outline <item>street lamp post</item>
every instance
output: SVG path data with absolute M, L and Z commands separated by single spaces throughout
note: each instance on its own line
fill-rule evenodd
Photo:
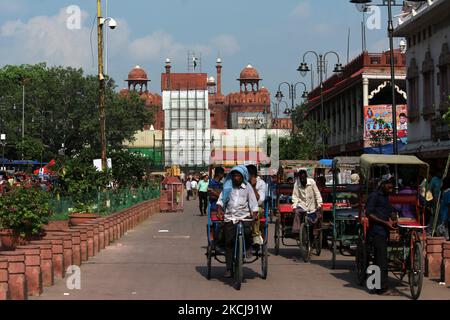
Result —
M 292 112 L 295 108 L 295 100 L 297 96 L 297 85 L 302 84 L 304 88 L 304 90 L 301 97 L 304 99 L 308 99 L 308 93 L 306 84 L 303 82 L 298 82 L 294 84 L 286 82 L 283 82 L 279 84 L 277 93 L 276 93 L 275 97 L 279 103 L 280 103 L 284 96 L 281 90 L 281 86 L 283 85 L 287 85 L 288 87 L 288 95 L 291 100 L 291 110 Z
M 6 134 L 2 134 L 4 133 L 0 134 L 0 139 L 2 147 L 2 170 L 5 170 L 5 154 L 6 138 Z
M 383 4 L 376 4 L 376 6 L 387 6 L 388 10 L 388 30 L 390 49 L 390 67 L 391 79 L 392 101 L 392 119 L 393 141 L 393 154 L 396 155 L 398 154 L 397 136 L 397 116 L 396 99 L 395 76 L 395 69 L 394 46 L 393 36 L 394 30 L 392 8 L 394 6 L 401 6 L 403 5 L 397 4 L 395 0 L 383 0 Z M 367 7 L 370 3 L 372 6 L 372 0 L 350 0 L 350 2 L 360 6 Z M 425 0 L 409 0 L 409 1 L 418 3 L 427 1 Z
M 341 74 L 343 70 L 339 55 L 334 51 L 329 51 L 324 54 L 320 54 L 314 51 L 308 51 L 304 53 L 302 61 L 297 69 L 303 77 L 306 76 L 307 72 L 311 71 L 308 65 L 305 61 L 305 59 L 308 54 L 312 54 L 316 57 L 317 65 L 317 71 L 319 75 L 320 91 L 320 101 L 321 105 L 320 116 L 320 122 L 324 122 L 324 110 L 323 87 L 323 83 L 326 70 L 326 66 L 327 62 L 326 59 L 329 54 L 335 55 L 337 59 L 337 62 L 333 71 L 334 73 Z M 325 135 L 323 131 L 322 136 L 322 143 L 325 144 Z M 325 157 L 325 151 L 323 147 L 322 153 L 322 157 Z

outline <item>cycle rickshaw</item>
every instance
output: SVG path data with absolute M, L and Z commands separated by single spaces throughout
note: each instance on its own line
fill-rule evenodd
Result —
M 417 179 L 415 192 L 406 194 L 398 193 L 389 196 L 389 202 L 394 206 L 400 206 L 397 231 L 391 231 L 388 244 L 388 269 L 395 277 L 401 281 L 408 275 L 408 281 L 412 298 L 415 300 L 419 298 L 422 287 L 424 272 L 423 244 L 425 240 L 425 212 L 419 201 L 419 178 L 428 176 L 429 165 L 414 156 L 396 155 L 361 155 L 361 173 L 365 183 L 366 194 L 378 184 L 377 176 L 381 177 L 383 173 L 389 173 L 397 170 L 399 178 L 408 175 Z M 360 222 L 358 232 L 356 259 L 356 269 L 358 284 L 363 285 L 366 279 L 366 271 L 373 258 L 373 250 L 367 235 L 369 224 L 367 213 L 363 210 L 359 218 Z M 412 213 L 414 217 L 404 217 L 408 207 L 413 209 Z
M 274 254 L 278 256 L 281 243 L 287 247 L 299 247 L 303 258 L 306 263 L 310 260 L 312 248 L 314 247 L 316 255 L 320 255 L 322 247 L 322 217 L 321 213 L 313 226 L 307 219 L 307 214 L 303 215 L 299 231 L 292 230 L 295 216 L 291 198 L 293 191 L 294 184 L 278 184 L 276 190 L 276 201 L 277 205 L 274 238 L 275 241 Z M 314 176 L 316 169 L 320 169 L 324 167 L 317 161 L 306 160 L 302 161 L 280 161 L 280 168 L 279 175 L 280 181 L 287 174 L 291 174 L 296 173 L 299 168 L 305 169 L 310 177 Z M 295 242 L 286 242 L 287 239 L 295 240 Z
M 332 206 L 324 209 L 324 217 L 331 212 L 331 233 L 329 237 L 331 252 L 332 250 L 332 269 L 336 268 L 336 261 L 337 251 L 344 256 L 352 256 L 355 252 L 358 235 L 358 223 L 362 208 L 362 186 L 359 184 L 351 184 L 350 177 L 352 170 L 358 171 L 360 166 L 360 157 L 337 157 L 333 159 L 332 168 L 333 175 L 332 190 Z
M 237 231 L 236 236 L 235 247 L 233 257 L 233 266 L 234 284 L 236 289 L 240 290 L 243 279 L 243 265 L 253 263 L 261 259 L 261 277 L 266 280 L 268 273 L 268 241 L 269 203 L 267 198 L 264 204 L 264 216 L 260 218 L 260 224 L 261 234 L 263 238 L 263 244 L 259 246 L 251 258 L 247 258 L 243 227 L 241 222 L 236 224 Z M 207 235 L 208 243 L 206 255 L 207 257 L 207 280 L 211 279 L 212 260 L 214 259 L 220 263 L 225 264 L 225 246 L 223 236 L 220 236 L 223 221 L 223 217 L 217 217 L 217 211 L 211 210 L 211 206 L 208 202 L 208 214 Z M 244 220 L 247 221 L 254 221 L 252 220 Z

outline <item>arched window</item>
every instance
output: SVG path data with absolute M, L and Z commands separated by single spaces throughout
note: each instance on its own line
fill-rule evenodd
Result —
M 410 121 L 415 121 L 419 116 L 419 71 L 415 57 L 410 62 L 407 73 L 408 93 L 409 100 L 408 101 L 408 117 Z
M 428 51 L 425 56 L 425 60 L 423 62 L 422 66 L 423 82 L 424 86 L 423 97 L 423 102 L 424 108 L 422 112 L 425 119 L 427 119 L 434 115 L 435 109 L 434 105 L 435 101 L 434 96 L 434 64 L 430 51 Z

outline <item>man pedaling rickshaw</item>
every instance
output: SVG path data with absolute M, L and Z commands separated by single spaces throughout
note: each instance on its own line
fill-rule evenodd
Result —
M 249 182 L 249 173 L 245 166 L 241 165 L 233 168 L 227 176 L 223 186 L 223 190 L 220 194 L 219 198 L 217 202 L 218 217 L 224 216 L 224 233 L 226 252 L 225 256 L 226 260 L 226 271 L 224 276 L 228 278 L 232 277 L 233 252 L 236 238 L 236 225 L 239 221 L 247 219 L 251 216 L 255 219 L 258 215 L 258 204 L 254 190 Z M 251 238 L 251 222 L 244 221 L 244 234 L 247 253 L 250 252 Z
M 292 230 L 294 232 L 299 232 L 302 219 L 303 214 L 307 214 L 308 221 L 311 225 L 315 225 L 319 220 L 321 212 L 320 211 L 323 203 L 321 194 L 313 178 L 308 178 L 306 170 L 300 169 L 298 172 L 297 178 L 294 185 L 292 197 L 293 204 L 292 205 L 295 215 Z

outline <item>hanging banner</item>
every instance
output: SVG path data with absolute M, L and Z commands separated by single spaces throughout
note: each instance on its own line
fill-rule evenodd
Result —
M 364 151 L 367 153 L 374 153 L 393 154 L 393 142 L 385 143 L 380 146 L 374 146 L 374 131 L 383 130 L 390 130 L 392 135 L 392 105 L 372 105 L 364 107 Z M 397 105 L 396 109 L 397 113 L 397 142 L 398 150 L 401 151 L 407 143 L 407 129 L 408 125 L 407 114 L 407 105 Z M 376 122 L 381 119 L 384 124 L 384 128 L 380 128 L 380 123 Z

